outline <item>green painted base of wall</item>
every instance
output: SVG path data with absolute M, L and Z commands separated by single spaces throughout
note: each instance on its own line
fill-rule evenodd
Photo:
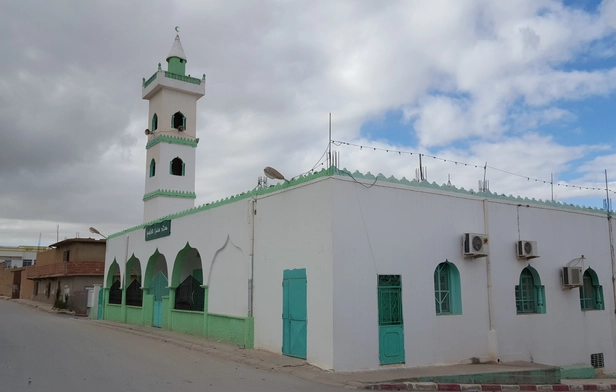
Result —
M 154 299 L 154 295 L 143 295 L 142 310 L 143 308 L 142 317 L 143 315 L 142 321 L 143 325 L 152 326 L 153 319 Z
M 214 314 L 208 314 L 208 338 L 242 345 L 247 348 L 254 348 L 254 319 L 251 317 L 238 317 Z
M 595 369 L 591 365 L 581 364 L 576 365 L 566 366 L 560 368 L 561 378 L 566 379 L 590 379 L 595 378 Z
M 481 384 L 526 384 L 530 385 L 535 384 L 559 384 L 561 379 L 561 369 L 557 367 L 553 368 L 530 370 L 471 374 L 424 377 L 408 380 L 410 381 L 444 383 Z
M 123 322 L 122 313 L 122 307 L 121 305 L 113 304 L 107 304 L 105 305 L 104 314 L 104 319 L 112 321 Z
M 176 310 L 171 310 L 171 330 L 180 332 L 192 335 L 203 335 L 204 312 Z
M 163 295 L 162 300 L 162 328 L 165 329 L 169 329 L 170 322 L 169 317 L 170 313 L 169 308 L 169 297 Z
M 139 307 L 127 306 L 126 313 L 126 323 L 135 324 L 139 324 L 139 325 L 143 323 L 143 311 L 141 307 Z
M 254 348 L 254 317 L 242 317 L 208 313 L 207 310 L 203 312 L 170 309 L 170 305 L 173 295 L 162 297 L 162 328 L 183 333 L 235 344 L 250 349 Z M 143 298 L 142 307 L 116 305 L 106 303 L 103 308 L 105 320 L 141 325 L 152 326 L 154 309 L 154 295 L 144 294 Z M 206 301 L 208 292 L 206 287 Z

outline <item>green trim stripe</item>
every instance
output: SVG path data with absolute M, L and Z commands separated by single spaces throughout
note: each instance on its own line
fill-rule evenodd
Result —
M 184 198 L 195 199 L 196 195 L 194 192 L 180 191 L 164 190 L 158 189 L 148 193 L 143 196 L 143 201 L 145 201 L 160 196 L 167 197 Z
M 175 136 L 169 135 L 158 135 L 152 140 L 146 144 L 146 149 L 148 149 L 159 143 L 164 143 L 173 144 L 184 145 L 192 147 L 197 147 L 197 143 L 196 140 L 187 139 L 182 137 Z

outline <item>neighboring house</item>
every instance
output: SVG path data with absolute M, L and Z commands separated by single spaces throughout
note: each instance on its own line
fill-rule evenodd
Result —
M 155 326 L 307 359 L 312 364 L 337 371 L 358 371 L 395 363 L 411 367 L 479 361 L 531 361 L 556 366 L 588 363 L 609 373 L 616 372 L 616 355 L 613 328 L 616 323 L 611 218 L 600 210 L 471 191 L 421 182 L 352 173 L 333 167 L 271 187 L 262 187 L 210 204 L 194 207 L 195 103 L 205 89 L 200 80 L 183 76 L 186 59 L 178 37 L 168 59 L 170 72 L 159 71 L 143 85 L 143 97 L 149 100 L 152 131 L 148 130 L 143 223 L 108 237 L 100 317 L 109 320 Z
M 37 256 L 38 252 L 44 251 L 48 247 L 36 246 L 18 246 L 14 247 L 6 246 L 0 246 L 0 295 L 9 296 L 13 298 L 20 298 L 21 286 L 21 279 L 20 275 L 16 269 L 33 265 L 36 263 Z
M 99 240 L 88 238 L 75 238 L 63 240 L 48 247 L 52 248 L 39 254 L 37 265 L 26 269 L 26 278 L 32 281 L 31 299 L 43 302 L 54 303 L 58 300 L 65 303 L 79 314 L 86 314 L 89 306 L 87 302 L 88 290 L 93 290 L 94 284 L 101 284 L 104 271 L 104 261 L 106 240 Z

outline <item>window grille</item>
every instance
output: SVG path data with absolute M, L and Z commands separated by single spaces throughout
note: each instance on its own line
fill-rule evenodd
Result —
M 437 266 L 434 275 L 435 298 L 436 310 L 436 314 L 451 314 L 450 276 L 450 273 L 448 264 L 442 263 Z
M 143 298 L 143 291 L 141 290 L 141 286 L 140 282 L 135 278 L 131 283 L 126 290 L 126 304 L 130 306 L 136 306 L 141 307 Z
M 589 268 L 583 273 L 583 285 L 579 287 L 580 302 L 581 310 L 585 311 L 590 310 L 604 310 L 603 297 L 603 292 L 602 287 L 598 283 L 598 279 L 595 272 Z
M 108 303 L 111 304 L 121 304 L 122 302 L 122 291 L 120 287 L 120 281 L 116 280 L 112 285 L 110 288 L 109 293 L 109 298 Z
M 533 313 L 546 314 L 545 293 L 545 286 L 541 286 L 541 281 L 539 275 L 535 269 L 528 265 L 520 274 L 519 285 L 515 286 L 516 309 L 518 314 L 524 314 Z
M 520 277 L 520 284 L 516 288 L 516 304 L 518 313 L 536 313 L 536 304 L 535 299 L 534 280 L 532 274 L 526 269 L 524 269 Z
M 201 283 L 191 275 L 190 275 L 180 284 L 176 290 L 175 301 L 175 309 L 181 310 L 200 311 L 204 311 L 205 289 L 201 285 Z
M 594 353 L 596 354 L 591 354 L 591 365 L 595 368 L 604 368 L 604 354 L 602 353 Z
M 401 288 L 401 279 L 400 275 L 379 275 L 378 280 L 379 321 L 379 325 L 401 325 L 403 322 Z

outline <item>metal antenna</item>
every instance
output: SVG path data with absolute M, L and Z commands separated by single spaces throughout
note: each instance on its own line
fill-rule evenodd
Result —
M 331 159 L 332 159 L 331 154 L 331 146 L 332 142 L 331 133 L 331 111 L 329 114 L 329 126 L 328 145 L 328 170 L 330 166 L 331 167 L 332 164 Z

